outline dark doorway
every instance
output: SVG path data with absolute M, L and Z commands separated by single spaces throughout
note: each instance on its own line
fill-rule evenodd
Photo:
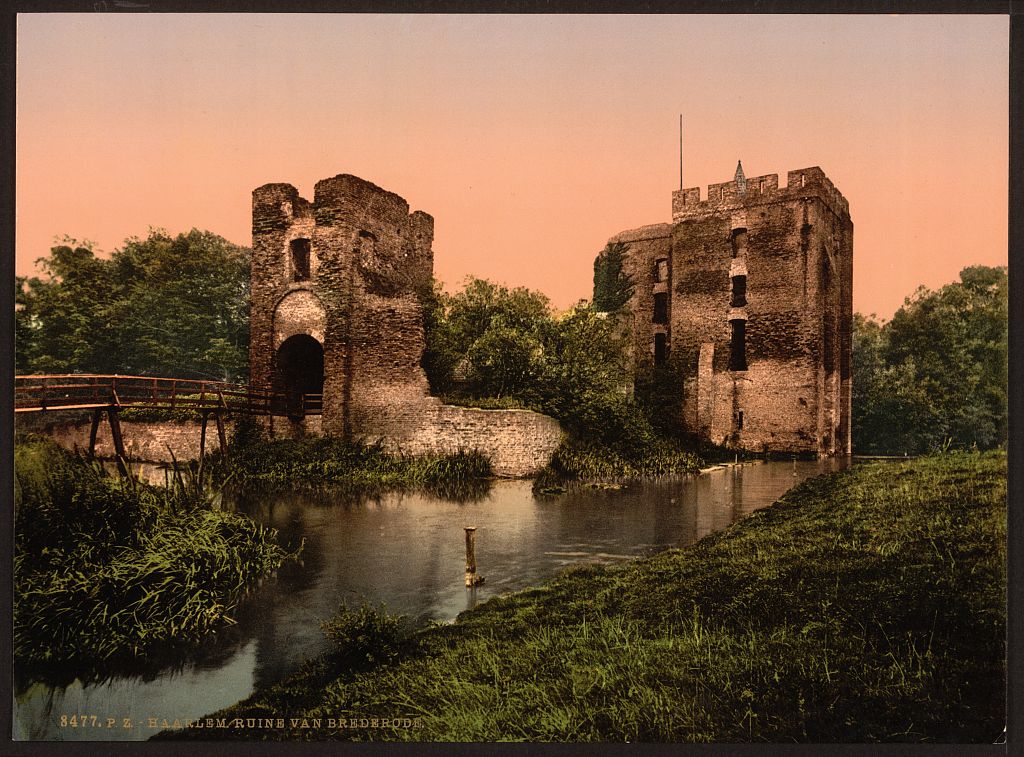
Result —
M 278 390 L 296 396 L 307 394 L 322 394 L 324 381 L 324 352 L 319 342 L 313 337 L 301 334 L 292 336 L 285 340 L 277 352 L 275 377 Z

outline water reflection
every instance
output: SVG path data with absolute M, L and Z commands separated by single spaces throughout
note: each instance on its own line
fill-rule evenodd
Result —
M 215 645 L 221 652 L 194 659 L 150 681 L 121 677 L 104 683 L 53 688 L 38 684 L 19 689 L 15 704 L 16 739 L 141 739 L 152 735 L 147 718 L 196 718 L 247 697 L 255 686 L 273 683 L 295 671 L 302 661 L 327 649 L 318 622 L 333 615 L 340 603 L 379 602 L 419 623 L 432 619 L 450 619 L 476 602 L 542 582 L 569 565 L 583 562 L 614 563 L 691 543 L 770 503 L 803 478 L 845 466 L 845 460 L 758 463 L 721 468 L 695 478 L 646 482 L 615 490 L 579 488 L 554 497 L 533 498 L 529 481 L 498 481 L 485 497 L 458 502 L 426 494 L 396 493 L 361 499 L 350 496 L 282 494 L 238 502 L 237 507 L 278 530 L 282 543 L 291 550 L 305 543 L 300 561 L 287 564 L 241 604 L 236 614 L 237 624 Z M 76 711 L 132 720 L 132 729 L 97 730 L 60 728 L 59 715 Z M 473 591 L 464 587 L 464 531 L 466 525 L 475 525 L 478 571 L 487 581 Z

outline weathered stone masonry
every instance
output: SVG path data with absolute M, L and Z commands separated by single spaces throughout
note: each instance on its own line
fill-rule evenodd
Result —
M 497 473 L 505 475 L 526 475 L 542 467 L 558 443 L 561 431 L 553 418 L 515 411 L 475 411 L 447 406 L 431 396 L 420 362 L 425 343 L 418 289 L 429 285 L 432 274 L 433 219 L 426 212 L 411 212 L 405 200 L 355 176 L 341 175 L 317 182 L 312 203 L 302 198 L 291 184 L 266 184 L 253 192 L 253 250 L 250 337 L 251 380 L 254 385 L 323 396 L 322 432 L 347 438 L 383 441 L 387 447 L 413 453 L 478 449 L 490 455 Z
M 610 240 L 629 243 L 626 267 L 636 285 L 629 307 L 633 317 L 633 352 L 639 364 L 675 362 L 682 370 L 681 402 L 685 429 L 712 442 L 746 450 L 847 454 L 851 451 L 850 404 L 853 227 L 847 202 L 819 167 L 789 171 L 785 188 L 778 187 L 778 174 L 746 178 L 738 165 L 734 181 L 711 185 L 704 201 L 699 187 L 672 192 L 672 222 L 621 232 Z

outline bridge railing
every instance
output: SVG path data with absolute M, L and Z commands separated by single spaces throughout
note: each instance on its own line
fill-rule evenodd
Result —
M 155 377 L 92 374 L 15 375 L 15 412 L 117 407 L 142 407 L 160 409 L 188 409 L 202 412 L 221 410 L 256 415 L 315 415 L 322 411 L 322 395 L 291 395 L 262 388 L 226 382 Z

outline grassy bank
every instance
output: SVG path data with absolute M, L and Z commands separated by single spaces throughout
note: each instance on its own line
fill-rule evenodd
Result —
M 438 494 L 456 497 L 487 490 L 492 471 L 488 458 L 478 452 L 462 451 L 447 455 L 402 456 L 390 454 L 379 444 L 363 444 L 330 437 L 305 437 L 297 439 L 268 439 L 258 436 L 247 436 L 244 430 L 233 443 L 229 459 L 215 458 L 215 470 L 220 477 L 248 489 L 286 487 L 291 490 L 327 487 L 371 492 L 399 488 L 422 488 Z
M 192 737 L 457 741 L 530 740 L 855 742 L 868 741 L 993 742 L 1003 729 L 1006 455 L 948 454 L 904 463 L 875 463 L 803 483 L 771 507 L 693 545 L 619 567 L 579 567 L 536 589 L 490 600 L 449 625 L 437 625 L 409 635 L 396 647 L 393 631 L 380 632 L 381 655 L 365 655 L 367 633 L 390 624 L 351 617 L 341 626 L 362 628 L 358 655 L 324 656 L 296 676 L 216 715 L 231 718 L 285 718 L 282 728 L 191 730 Z M 358 718 L 408 718 L 421 727 L 359 727 Z
M 15 654 L 21 669 L 75 671 L 81 675 L 164 654 L 169 647 L 193 646 L 226 623 L 246 587 L 278 567 L 287 555 L 275 544 L 274 533 L 245 517 L 212 510 L 198 487 L 181 479 L 171 488 L 149 486 L 129 477 L 114 476 L 40 437 L 20 436 L 15 447 L 15 488 L 14 634 Z
M 677 441 L 656 437 L 636 449 L 625 449 L 593 439 L 583 439 L 571 436 L 566 437 L 553 454 L 550 462 L 535 479 L 534 488 L 535 493 L 556 493 L 562 490 L 564 484 L 576 481 L 608 481 L 670 475 L 683 475 L 695 473 L 704 465 L 703 459 Z

